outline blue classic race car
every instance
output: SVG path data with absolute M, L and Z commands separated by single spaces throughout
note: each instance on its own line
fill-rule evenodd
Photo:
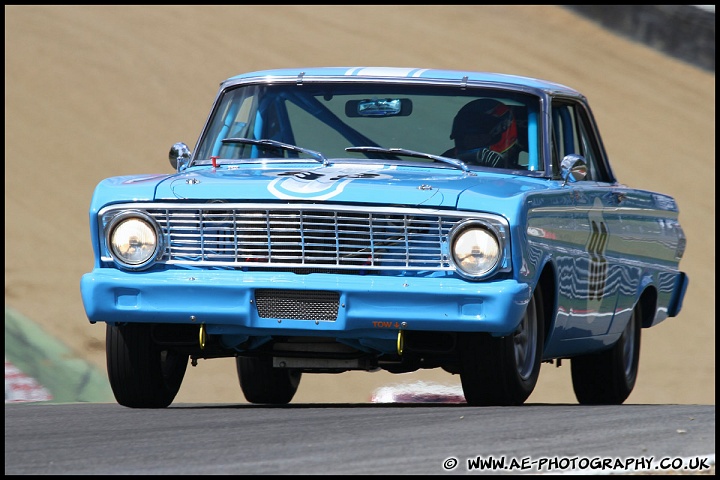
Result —
M 169 156 L 174 173 L 107 178 L 98 184 L 89 209 L 95 268 L 81 278 L 81 294 L 89 322 L 106 322 L 107 371 L 117 403 L 131 408 L 163 408 L 173 403 L 190 361 L 235 356 L 240 387 L 249 403 L 286 405 L 296 393 L 302 374 L 384 370 L 395 373 L 438 368 L 459 376 L 468 405 L 523 405 L 537 384 L 541 363 L 570 359 L 574 392 L 580 404 L 622 404 L 631 392 L 637 378 L 641 331 L 679 313 L 689 279 L 678 267 L 687 244 L 672 196 L 631 188 L 616 181 L 586 97 L 569 87 L 541 80 L 495 73 L 395 68 L 335 68 L 264 70 L 224 80 L 193 151 L 182 142 L 172 146 Z

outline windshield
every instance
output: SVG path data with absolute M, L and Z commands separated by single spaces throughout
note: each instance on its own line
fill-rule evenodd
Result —
M 485 89 L 464 89 L 422 85 L 390 85 L 374 83 L 312 83 L 239 86 L 228 90 L 218 99 L 195 153 L 194 163 L 205 163 L 213 157 L 225 161 L 255 159 L 290 158 L 313 158 L 306 151 L 314 152 L 328 159 L 382 160 L 396 162 L 437 162 L 437 156 L 458 159 L 471 167 L 475 165 L 535 171 L 543 168 L 538 151 L 538 120 L 539 102 L 537 97 L 522 93 Z M 295 146 L 300 148 L 275 148 L 271 142 L 249 142 L 236 139 L 267 140 Z M 427 159 L 419 155 L 406 156 L 403 151 L 427 154 Z M 379 149 L 392 150 L 395 155 L 386 152 L 380 156 Z

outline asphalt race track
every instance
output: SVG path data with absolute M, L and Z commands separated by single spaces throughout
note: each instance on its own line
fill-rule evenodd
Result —
M 273 408 L 244 405 L 176 405 L 160 410 L 132 410 L 113 404 L 22 404 L 6 406 L 5 474 L 48 475 L 233 474 L 237 475 L 432 474 L 493 474 L 550 473 L 554 474 L 667 473 L 673 466 L 675 472 L 708 474 L 714 471 L 715 433 L 715 406 L 680 405 L 637 405 L 609 406 L 548 405 L 476 408 L 459 405 L 403 405 L 299 404 Z M 506 462 L 505 468 L 492 472 L 472 463 L 478 459 Z

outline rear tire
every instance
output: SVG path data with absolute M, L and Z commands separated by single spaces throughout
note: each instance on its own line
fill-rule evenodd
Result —
M 236 357 L 237 372 L 241 388 L 247 401 L 256 404 L 287 404 L 292 400 L 298 388 L 301 378 L 302 372 L 296 369 L 280 368 L 273 367 L 271 357 L 267 356 L 260 357 Z
M 120 326 L 115 326 L 108 324 L 106 328 L 106 353 L 108 376 L 112 390 L 117 401 L 120 405 L 131 408 L 165 408 L 171 404 L 179 390 L 187 368 L 189 356 L 165 349 L 155 344 L 152 340 L 151 332 L 152 326 L 144 324 L 131 324 Z
M 544 341 L 544 315 L 542 293 L 538 286 L 533 294 L 525 313 L 516 331 L 511 335 L 499 338 L 483 333 L 468 333 L 459 336 L 461 355 L 461 382 L 467 404 L 475 406 L 510 406 L 523 404 L 533 391 L 539 377 Z
M 574 392 L 579 403 L 586 405 L 618 405 L 623 403 L 633 390 L 638 374 L 640 349 L 641 323 L 642 314 L 639 302 L 634 309 L 627 326 L 620 338 L 612 348 L 598 353 L 575 357 L 571 359 L 571 373 Z

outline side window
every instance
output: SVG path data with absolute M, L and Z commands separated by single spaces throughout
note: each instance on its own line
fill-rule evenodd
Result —
M 582 154 L 579 147 L 574 110 L 571 105 L 554 102 L 552 110 L 554 149 L 557 154 L 558 165 L 566 155 L 573 154 Z
M 554 170 L 556 174 L 559 170 L 559 164 L 567 154 L 578 154 L 584 157 L 588 166 L 588 174 L 585 181 L 609 181 L 608 176 L 603 167 L 603 160 L 587 116 L 582 108 L 571 102 L 555 99 L 552 104 L 553 138 L 553 148 Z
M 599 141 L 592 128 L 592 124 L 584 109 L 578 108 L 578 119 L 581 147 L 589 168 L 589 174 L 587 179 L 599 182 L 611 182 L 611 177 L 605 166 L 606 165 L 603 154 L 599 146 Z

